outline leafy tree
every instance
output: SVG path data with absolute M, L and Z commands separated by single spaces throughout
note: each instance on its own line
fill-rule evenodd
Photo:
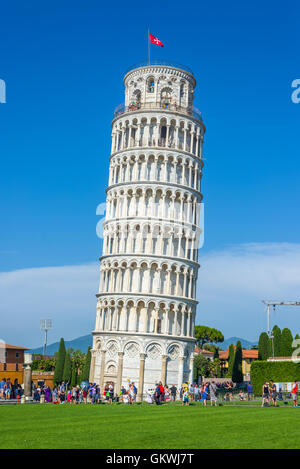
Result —
M 78 370 L 76 366 L 76 364 L 73 360 L 72 365 L 72 371 L 71 382 L 71 386 L 76 386 L 77 384 L 77 376 Z
M 64 340 L 62 337 L 60 341 L 59 349 L 56 360 L 56 366 L 55 368 L 53 381 L 55 386 L 62 382 L 63 378 L 64 365 L 66 352 Z
M 240 383 L 243 382 L 242 360 L 242 346 L 240 341 L 238 341 L 236 345 L 236 349 L 235 353 L 233 366 L 232 373 L 232 381 L 236 383 Z
M 89 381 L 90 368 L 91 360 L 91 347 L 88 347 L 88 349 L 83 367 L 82 374 L 81 376 L 82 380 L 85 380 Z
M 70 383 L 71 382 L 72 370 L 72 363 L 70 353 L 71 352 L 67 351 L 65 359 L 63 377 L 63 381 Z
M 202 349 L 204 345 L 205 344 L 211 342 L 215 342 L 219 343 L 224 341 L 224 337 L 222 333 L 218 330 L 207 326 L 196 325 L 195 328 L 195 338 L 197 339 L 197 343 L 200 349 Z
M 285 357 L 291 357 L 292 355 L 293 350 L 292 346 L 293 338 L 291 331 L 287 328 L 283 328 L 281 335 L 281 339 L 280 356 Z
M 234 345 L 232 344 L 231 343 L 229 347 L 228 360 L 228 364 L 227 375 L 228 377 L 232 377 L 232 373 L 234 361 L 235 353 Z
M 276 324 L 273 328 L 272 333 L 273 339 L 273 345 L 274 355 L 275 357 L 279 357 L 281 352 L 281 330 Z
M 194 370 L 196 377 L 196 381 L 198 381 L 199 376 L 207 377 L 209 375 L 210 367 L 210 360 L 199 353 L 195 355 L 194 362 Z
M 268 357 L 269 359 L 269 338 L 267 333 L 265 332 L 264 332 L 260 334 L 258 348 L 258 356 L 259 360 L 267 360 Z

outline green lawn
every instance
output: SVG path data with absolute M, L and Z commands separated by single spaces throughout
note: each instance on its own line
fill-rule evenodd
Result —
M 72 406 L 68 405 L 37 404 L 33 405 L 0 406 L 0 422 L 2 429 L 0 441 L 0 448 L 77 448 L 138 449 L 147 448 L 151 449 L 236 448 L 300 448 L 300 408 L 285 407 L 275 408 L 243 407 L 226 406 L 213 408 L 196 405 L 185 407 L 178 405 L 151 406 L 145 405 L 82 405 Z

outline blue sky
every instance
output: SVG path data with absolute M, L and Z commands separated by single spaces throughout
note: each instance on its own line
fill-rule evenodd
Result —
M 300 234 L 299 205 L 300 201 L 299 170 L 300 105 L 291 101 L 291 82 L 299 77 L 299 4 L 295 1 L 278 2 L 264 1 L 197 2 L 185 4 L 176 0 L 157 3 L 116 1 L 112 4 L 95 1 L 11 1 L 1 7 L 0 52 L 0 76 L 7 84 L 7 104 L 0 104 L 0 209 L 1 217 L 0 246 L 1 336 L 8 342 L 39 346 L 39 318 L 46 314 L 54 318 L 56 327 L 52 334 L 53 341 L 63 335 L 67 339 L 88 333 L 94 325 L 98 272 L 95 263 L 101 253 L 101 242 L 96 236 L 96 206 L 105 200 L 110 144 L 110 124 L 115 106 L 123 101 L 123 73 L 129 65 L 147 59 L 147 28 L 165 43 L 164 49 L 152 46 L 152 58 L 180 62 L 192 68 L 197 80 L 195 104 L 203 113 L 207 129 L 204 153 L 206 159 L 203 181 L 205 208 L 205 244 L 200 254 L 203 274 L 199 276 L 199 323 L 206 323 L 222 329 L 226 336 L 237 335 L 254 340 L 265 325 L 262 306 L 259 302 L 262 295 L 289 295 L 291 299 L 299 299 L 300 284 L 296 261 L 299 252 Z M 255 282 L 266 266 L 265 290 L 224 290 L 224 281 L 213 273 L 210 285 L 204 280 L 208 267 L 218 269 L 224 256 L 229 263 L 222 267 L 224 277 L 237 279 L 239 270 L 232 272 L 232 257 L 240 259 L 240 269 L 256 258 Z M 76 285 L 81 292 L 81 301 L 73 299 L 72 288 L 46 290 L 39 285 L 39 272 L 52 272 L 50 267 L 65 268 L 65 282 L 69 285 L 70 266 L 80 271 L 83 279 L 89 278 L 88 287 L 83 280 Z M 277 321 L 281 327 L 287 325 L 300 334 L 300 315 L 288 309 L 285 319 L 280 315 Z M 25 329 L 15 327 L 16 318 L 25 326 L 24 315 L 30 318 Z M 278 269 L 279 280 L 269 284 L 274 269 Z M 280 281 L 282 261 L 286 268 L 285 281 Z M 249 285 L 253 276 L 245 277 L 245 285 Z M 92 266 L 86 278 L 86 266 Z M 287 283 L 290 271 L 295 273 Z

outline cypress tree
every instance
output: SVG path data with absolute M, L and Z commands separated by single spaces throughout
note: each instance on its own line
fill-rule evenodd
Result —
M 259 350 L 258 356 L 259 360 L 267 360 L 267 359 L 269 356 L 269 343 L 270 341 L 267 333 L 265 332 L 264 332 L 260 334 L 258 348 L 258 352 Z
M 77 368 L 75 363 L 73 359 L 72 369 L 71 386 L 76 386 L 77 384 Z
M 83 381 L 89 381 L 90 368 L 91 360 L 91 347 L 88 347 L 88 349 L 85 360 L 81 377 Z
M 234 345 L 232 344 L 231 343 L 229 347 L 228 360 L 228 366 L 227 375 L 228 377 L 232 377 L 232 373 L 234 360 L 235 354 Z
M 273 339 L 274 355 L 275 357 L 279 357 L 281 352 L 281 330 L 276 324 L 273 328 L 272 333 Z
M 61 338 L 56 363 L 53 380 L 54 381 L 54 385 L 56 386 L 63 381 L 64 364 L 65 360 L 66 351 L 65 347 L 64 340 L 65 339 Z
M 242 346 L 240 341 L 238 341 L 236 345 L 236 351 L 235 353 L 233 366 L 232 373 L 232 381 L 236 383 L 240 383 L 243 382 L 242 360 Z
M 291 357 L 292 355 L 293 350 L 292 346 L 293 338 L 291 331 L 287 328 L 282 329 L 281 339 L 280 356 L 285 357 Z
M 66 384 L 67 382 L 69 383 L 71 382 L 72 370 L 72 364 L 71 357 L 69 352 L 66 353 L 63 375 L 63 380 Z

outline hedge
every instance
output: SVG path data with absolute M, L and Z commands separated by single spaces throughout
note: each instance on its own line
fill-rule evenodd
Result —
M 260 395 L 262 394 L 262 387 L 264 382 L 272 380 L 275 382 L 292 382 L 296 379 L 300 382 L 300 363 L 296 363 L 291 361 L 278 362 L 260 361 L 254 361 L 251 366 L 250 377 L 253 387 L 254 393 Z

